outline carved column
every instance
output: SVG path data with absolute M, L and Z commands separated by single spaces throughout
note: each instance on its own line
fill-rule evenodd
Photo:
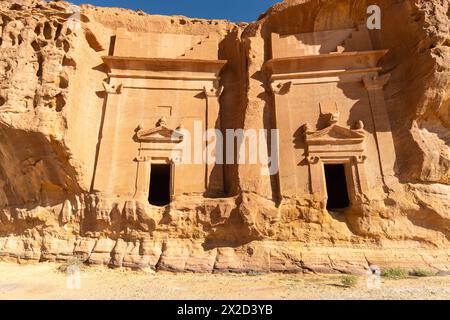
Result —
M 106 105 L 101 135 L 100 140 L 100 148 L 97 161 L 93 187 L 94 190 L 100 190 L 108 194 L 114 194 L 114 178 L 116 166 L 114 156 L 118 148 L 115 133 L 117 127 L 120 120 L 120 110 L 122 98 L 122 84 L 110 85 L 104 82 L 103 84 L 105 89 L 106 99 Z
M 170 172 L 171 177 L 170 184 L 170 193 L 171 201 L 173 201 L 183 192 L 177 189 L 177 184 L 175 183 L 178 175 L 179 167 L 174 159 L 170 159 L 169 164 L 170 162 L 171 170 L 171 174 Z
M 139 199 L 146 199 L 148 196 L 148 192 L 151 170 L 151 165 L 150 160 L 151 160 L 149 156 L 139 156 L 134 159 L 137 164 L 136 187 L 135 191 L 134 198 Z
M 221 130 L 220 117 L 220 97 L 223 90 L 223 86 L 220 86 L 216 85 L 209 87 L 204 87 L 204 92 L 207 101 L 206 122 L 206 129 L 216 129 Z M 223 181 L 223 165 L 216 163 L 209 163 L 208 159 L 206 159 L 206 187 L 207 193 L 213 196 L 218 196 L 223 195 L 224 190 Z M 216 141 L 216 152 L 217 153 L 218 148 L 223 148 L 223 145 L 217 144 L 220 141 Z M 223 154 L 223 149 L 219 153 Z M 206 142 L 206 146 L 208 146 L 208 142 Z
M 387 74 L 386 75 L 380 76 L 367 77 L 363 78 L 364 85 L 368 93 L 372 115 L 375 133 L 375 137 L 379 156 L 380 168 L 384 181 L 387 187 L 390 187 L 395 174 L 394 168 L 395 164 L 395 150 L 390 123 L 384 98 L 383 88 L 387 83 L 391 75 Z
M 369 189 L 368 186 L 366 173 L 365 168 L 365 164 L 366 156 L 355 156 L 354 159 L 355 164 L 357 172 L 356 173 L 357 184 L 355 187 L 356 192 L 360 194 L 361 195 L 367 194 Z
M 325 192 L 324 188 L 325 184 L 324 181 L 325 177 L 322 163 L 319 157 L 315 156 L 308 156 L 307 160 L 309 164 L 310 178 L 311 193 L 313 196 L 313 200 L 318 201 L 323 201 L 325 198 Z
M 290 111 L 289 106 L 285 105 L 285 100 L 282 96 L 290 92 L 292 82 L 287 82 L 272 83 L 271 87 L 274 94 L 275 105 L 276 127 L 279 131 L 280 146 L 279 155 L 279 186 L 281 195 L 294 195 L 297 188 L 296 173 L 296 163 L 294 153 L 292 131 L 290 117 Z

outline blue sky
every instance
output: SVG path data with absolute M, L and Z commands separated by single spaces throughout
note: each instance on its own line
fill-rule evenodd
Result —
M 277 2 L 281 2 L 281 0 L 127 0 L 71 0 L 70 2 L 77 4 L 87 3 L 99 6 L 120 7 L 134 9 L 140 9 L 150 14 L 181 15 L 197 18 L 218 19 L 227 19 L 235 22 L 242 21 L 248 22 L 256 20 L 259 15 L 267 10 L 272 5 Z

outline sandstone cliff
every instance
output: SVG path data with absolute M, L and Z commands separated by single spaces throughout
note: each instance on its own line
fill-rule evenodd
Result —
M 229 197 L 223 199 L 189 198 L 162 209 L 128 199 L 105 198 L 91 191 L 104 107 L 102 82 L 108 75 L 101 57 L 109 53 L 116 28 L 125 27 L 128 31 L 204 35 L 214 33 L 220 38 L 219 59 L 229 60 L 220 80 L 225 89 L 221 99 L 222 128 L 270 128 L 273 103 L 267 74 L 262 71 L 264 62 L 270 57 L 270 33 L 301 33 L 352 27 L 366 20 L 367 0 L 287 0 L 272 7 L 255 22 L 248 25 L 222 21 L 159 16 L 113 8 L 101 8 L 85 5 L 79 10 L 64 1 L 46 2 L 38 0 L 7 0 L 0 4 L 0 256 L 14 260 L 63 260 L 75 254 L 92 263 L 131 267 L 207 272 L 216 271 L 296 271 L 361 272 L 370 264 L 413 267 L 421 265 L 434 270 L 448 270 L 450 266 L 450 95 L 450 1 L 379 0 L 374 2 L 382 8 L 382 30 L 370 32 L 375 49 L 390 49 L 381 63 L 384 72 L 392 75 L 385 94 L 395 145 L 398 183 L 382 198 L 374 199 L 346 214 L 345 219 L 331 215 L 314 201 L 277 198 L 274 178 L 260 176 L 257 165 L 227 166 L 225 181 Z

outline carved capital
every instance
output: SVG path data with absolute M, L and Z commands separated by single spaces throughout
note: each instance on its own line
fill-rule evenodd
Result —
M 309 164 L 316 164 L 320 161 L 320 157 L 318 156 L 307 156 L 306 159 Z
M 354 158 L 357 163 L 364 163 L 366 161 L 367 157 L 364 155 L 357 155 L 359 156 L 355 156 Z
M 175 164 L 174 165 L 178 164 L 182 164 L 183 162 L 183 157 L 181 155 L 178 155 L 174 156 L 171 160 L 171 164 Z
M 207 97 L 216 97 L 216 98 L 220 97 L 223 91 L 223 86 L 213 87 L 215 86 L 207 86 L 209 87 L 204 86 L 204 89 L 203 89 L 206 96 Z
M 363 80 L 364 85 L 367 90 L 373 90 L 382 89 L 386 85 L 390 78 L 390 74 L 385 74 L 381 76 L 375 75 L 377 76 L 368 77 L 364 77 Z
M 123 84 L 115 85 L 108 84 L 107 82 L 103 81 L 103 86 L 106 93 L 111 94 L 122 94 Z
M 288 81 L 290 82 L 272 82 L 271 85 L 272 92 L 275 94 L 277 94 L 281 95 L 289 93 L 290 90 L 292 85 L 292 81 Z
M 151 157 L 149 156 L 139 156 L 135 157 L 134 161 L 137 162 L 147 162 L 151 160 Z

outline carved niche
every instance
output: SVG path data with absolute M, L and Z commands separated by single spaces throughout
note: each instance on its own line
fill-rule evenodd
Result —
M 354 129 L 344 127 L 337 124 L 336 114 L 330 114 L 330 118 L 329 125 L 324 129 L 313 131 L 307 123 L 303 127 L 303 131 L 305 140 L 307 147 L 306 157 L 310 170 L 311 191 L 317 198 L 322 200 L 326 195 L 326 186 L 324 180 L 324 164 L 342 164 L 345 166 L 349 191 L 353 200 L 361 198 L 367 189 L 367 180 L 365 172 L 364 163 L 366 159 L 365 150 L 365 135 L 363 121 L 356 121 Z
M 148 194 L 148 188 L 150 180 L 151 164 L 171 164 L 171 193 L 173 191 L 175 180 L 175 165 L 182 161 L 183 150 L 180 144 L 183 141 L 184 137 L 181 131 L 182 127 L 181 125 L 176 129 L 167 128 L 166 117 L 162 117 L 157 123 L 155 128 L 149 129 L 144 129 L 143 125 L 139 125 L 136 130 L 135 139 L 139 144 L 138 152 L 138 156 L 134 159 L 137 164 L 137 169 L 135 198 L 145 198 Z

